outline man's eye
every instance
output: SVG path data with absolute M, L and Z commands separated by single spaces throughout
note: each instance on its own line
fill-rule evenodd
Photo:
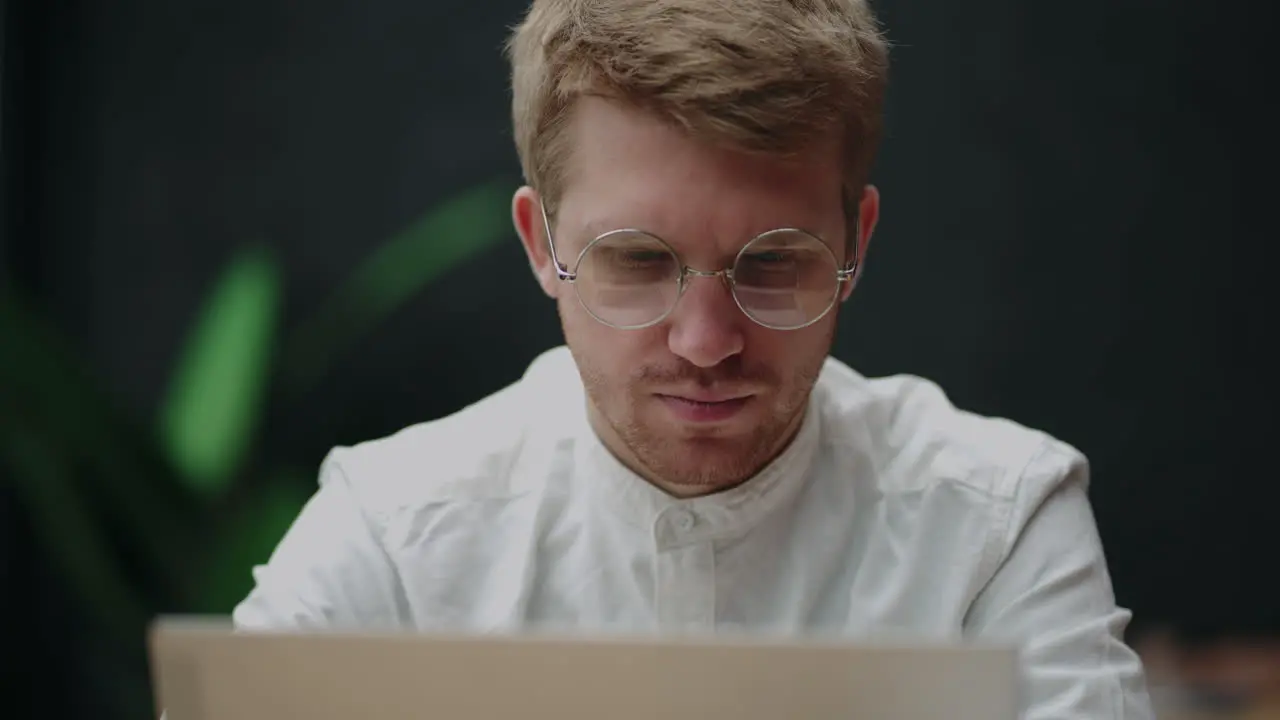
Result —
M 631 264 L 650 264 L 664 261 L 668 255 L 660 251 L 650 250 L 634 250 L 625 252 L 620 254 L 622 261 Z
M 743 256 L 742 260 L 747 265 L 756 269 L 772 269 L 794 265 L 796 258 L 794 253 L 784 250 L 753 252 Z

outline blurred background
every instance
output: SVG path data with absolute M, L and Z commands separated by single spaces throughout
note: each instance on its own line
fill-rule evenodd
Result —
M 553 306 L 538 291 L 508 221 L 508 199 L 521 180 L 510 131 L 507 70 L 500 47 L 526 0 L 311 0 L 1 0 L 0 160 L 0 670 L 10 717 L 136 719 L 153 712 L 142 632 L 157 612 L 228 612 L 310 492 L 324 452 L 450 413 L 515 380 L 535 355 L 561 341 Z M 1195 686 L 1205 701 L 1226 703 L 1275 681 L 1275 640 L 1280 634 L 1276 473 L 1263 452 L 1272 439 L 1275 354 L 1264 343 L 1275 293 L 1262 257 L 1277 236 L 1271 214 L 1275 139 L 1264 48 L 1272 24 L 1246 14 L 1244 0 L 912 3 L 882 0 L 875 4 L 895 45 L 885 145 L 875 174 L 885 205 L 861 288 L 844 313 L 834 354 L 869 375 L 909 372 L 937 380 L 960 406 L 1042 428 L 1081 448 L 1093 461 L 1092 495 L 1120 602 L 1136 612 L 1130 631 L 1160 681 Z

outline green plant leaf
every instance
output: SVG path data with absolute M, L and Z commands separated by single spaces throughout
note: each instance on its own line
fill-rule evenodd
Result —
M 228 614 L 252 588 L 252 568 L 268 559 L 315 489 L 314 477 L 298 471 L 284 470 L 266 477 L 263 482 L 249 487 L 239 503 L 223 516 L 223 520 L 208 548 L 209 552 L 198 585 L 195 613 Z
M 283 354 L 281 366 L 290 389 L 300 392 L 324 375 L 332 358 L 360 335 L 398 308 L 433 281 L 510 235 L 510 183 L 500 178 L 472 188 L 431 209 L 405 229 L 387 241 L 355 269 L 352 274 L 320 308 L 288 338 Z
M 90 509 L 74 488 L 68 461 L 53 449 L 36 432 L 16 424 L 13 416 L 5 414 L 0 425 L 0 466 L 8 466 L 16 481 L 20 499 L 32 519 L 31 525 L 39 535 L 39 543 L 78 597 L 84 600 L 87 613 L 117 641 L 132 641 L 131 635 L 141 631 L 147 619 L 146 605 L 126 580 L 126 576 Z
M 272 360 L 273 343 L 278 322 L 281 282 L 277 265 L 263 247 L 252 247 L 233 258 L 204 305 L 180 357 L 162 408 L 161 434 L 169 456 L 195 491 L 214 498 L 224 492 L 248 453 L 263 402 Z
M 123 535 L 134 554 L 129 565 L 162 584 L 161 595 L 170 603 L 185 599 L 191 557 L 203 532 L 206 511 L 197 498 L 178 482 L 176 470 L 168 463 L 155 440 L 154 433 L 123 413 L 82 361 L 83 354 L 74 350 L 38 310 L 15 292 L 0 291 L 0 389 L 0 442 L 12 442 L 17 433 L 37 440 L 41 450 L 21 461 L 22 471 L 14 470 L 14 482 L 28 485 L 24 493 L 36 498 L 41 474 L 54 474 L 70 485 L 58 492 L 70 497 L 90 518 L 78 521 L 71 513 L 51 513 L 41 528 L 60 538 L 76 536 L 81 521 L 96 527 L 111 525 Z M 11 453 L 24 453 L 27 440 L 18 440 Z M 48 551 L 74 550 L 74 545 L 57 544 Z M 57 458 L 51 469 L 39 457 Z

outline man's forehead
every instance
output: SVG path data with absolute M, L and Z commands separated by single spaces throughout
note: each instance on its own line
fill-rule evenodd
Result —
M 830 234 L 833 225 L 842 227 L 844 206 L 839 181 L 834 180 L 805 192 L 795 192 L 793 188 L 774 192 L 767 188 L 700 187 L 671 182 L 572 185 L 567 186 L 555 219 L 561 231 L 592 237 L 621 228 L 639 229 L 672 240 L 682 236 L 732 236 L 745 241 L 760 233 L 786 227 L 803 229 L 815 234 Z
M 758 234 L 784 227 L 797 227 L 825 237 L 843 227 L 841 168 L 836 145 L 784 156 L 736 150 L 701 141 L 675 128 L 661 124 L 641 111 L 598 101 L 585 102 L 575 114 L 566 145 L 565 172 L 555 218 L 558 234 L 586 241 L 603 233 L 624 228 L 643 230 L 674 244 L 702 237 L 719 245 L 741 246 Z
M 828 133 L 805 139 L 803 146 L 784 151 L 770 152 L 737 146 L 730 139 L 696 134 L 647 110 L 604 98 L 588 97 L 577 101 L 570 113 L 560 147 L 561 164 L 566 180 L 575 176 L 590 185 L 625 183 L 636 176 L 661 176 L 664 180 L 683 179 L 693 183 L 718 178 L 721 183 L 769 182 L 782 188 L 795 184 L 798 178 L 842 176 L 843 133 L 834 128 Z

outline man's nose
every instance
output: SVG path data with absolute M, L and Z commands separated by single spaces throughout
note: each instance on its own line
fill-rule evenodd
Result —
M 688 284 L 669 320 L 668 344 L 672 352 L 699 367 L 714 367 L 726 359 L 742 352 L 745 340 L 742 324 L 748 320 L 736 304 L 726 280 L 722 275 L 694 272 L 685 280 Z

